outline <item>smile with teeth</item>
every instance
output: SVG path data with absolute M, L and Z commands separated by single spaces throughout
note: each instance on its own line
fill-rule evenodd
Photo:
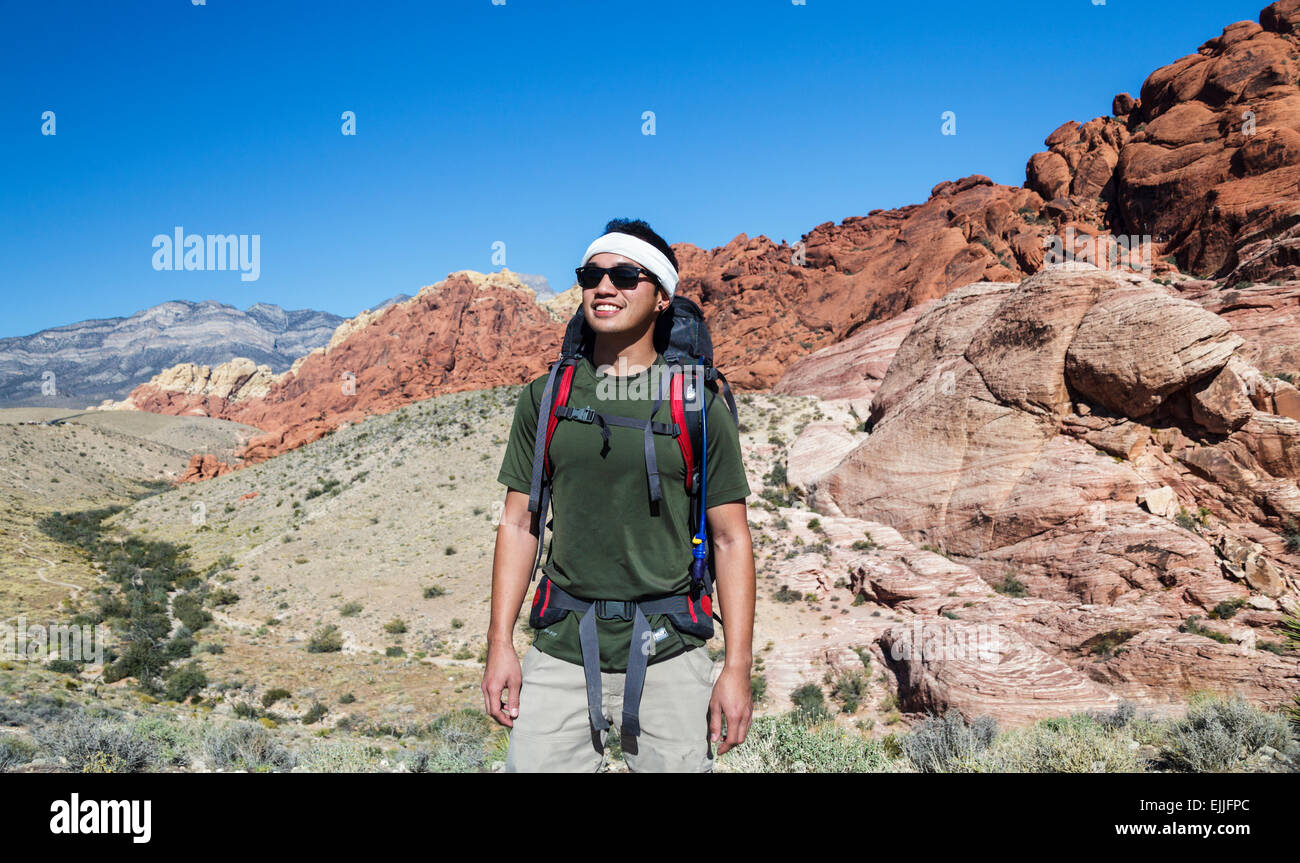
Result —
M 612 304 L 604 303 L 598 303 L 593 306 L 593 311 L 598 314 L 605 315 L 613 314 L 620 310 L 620 307 Z

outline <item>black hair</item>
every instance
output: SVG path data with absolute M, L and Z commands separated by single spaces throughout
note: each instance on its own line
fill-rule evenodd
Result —
M 618 232 L 635 236 L 649 243 L 665 255 L 675 270 L 679 270 L 678 260 L 671 248 L 663 238 L 651 228 L 648 223 L 640 219 L 611 219 L 605 226 L 603 233 Z

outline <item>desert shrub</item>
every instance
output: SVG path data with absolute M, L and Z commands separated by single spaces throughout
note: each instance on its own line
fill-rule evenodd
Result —
M 0 772 L 4 772 L 31 761 L 35 757 L 36 747 L 27 741 L 10 735 L 6 735 L 0 739 Z
M 264 708 L 269 708 L 279 701 L 292 697 L 290 691 L 284 688 L 272 688 L 264 693 L 261 699 L 261 703 Z
M 772 599 L 778 602 L 787 603 L 792 603 L 802 600 L 802 595 L 796 591 L 791 590 L 787 585 L 782 585 L 777 591 L 772 594 Z
M 1027 586 L 1012 573 L 1006 573 L 1002 582 L 991 585 L 996 592 L 1010 597 L 1017 598 L 1025 597 L 1027 594 Z
M 296 770 L 315 773 L 371 773 L 384 771 L 382 750 L 375 746 L 348 741 L 339 743 L 313 743 L 298 761 Z
M 791 694 L 791 699 L 795 706 L 792 715 L 795 721 L 807 724 L 816 724 L 830 717 L 826 707 L 822 690 L 817 684 L 809 683 L 794 690 Z
M 402 634 L 407 632 L 407 625 L 401 618 L 395 618 L 382 626 L 388 634 Z
M 337 652 L 342 650 L 343 642 L 342 634 L 336 625 L 330 624 L 316 630 L 311 637 L 307 646 L 308 652 L 316 653 Z
M 307 725 L 314 724 L 324 717 L 328 710 L 321 702 L 315 701 L 301 717 L 302 724 Z
M 999 736 L 987 750 L 955 759 L 949 765 L 949 770 L 968 770 L 980 772 L 1057 773 L 1123 773 L 1142 772 L 1146 766 L 1129 736 L 1105 725 L 1090 716 L 1082 713 L 1067 717 L 1042 720 L 1027 728 L 1014 730 Z
M 106 683 L 112 683 L 127 677 L 135 677 L 141 686 L 148 691 L 158 691 L 157 680 L 170 663 L 164 651 L 159 643 L 147 637 L 142 637 L 135 640 L 125 642 L 120 656 L 104 665 L 103 678 Z
M 1126 727 L 1136 716 L 1136 704 L 1128 699 L 1122 699 L 1111 713 L 1102 713 L 1094 712 L 1087 714 L 1091 719 L 1107 729 L 1117 729 Z
M 171 604 L 173 614 L 190 632 L 196 632 L 212 621 L 212 615 L 202 607 L 202 598 L 193 592 L 183 592 L 174 597 Z
M 896 772 L 907 769 L 906 762 L 896 757 L 891 758 L 881 743 L 833 725 L 809 726 L 791 714 L 759 717 L 751 724 L 744 744 L 719 757 L 718 766 L 719 771 L 747 773 L 784 773 L 799 772 L 822 773 Z
M 198 740 L 194 731 L 194 725 L 159 716 L 151 716 L 136 720 L 131 727 L 137 735 L 150 741 L 157 751 L 159 763 L 169 765 L 187 765 L 198 746 Z
M 927 718 L 921 728 L 909 735 L 903 742 L 905 753 L 918 770 L 925 772 L 947 772 L 954 762 L 965 761 L 988 749 L 997 733 L 996 720 L 988 716 L 979 717 L 969 725 L 957 710 L 951 708 L 941 717 L 931 715 Z
M 202 670 L 197 661 L 192 661 L 170 672 L 166 680 L 165 693 L 167 699 L 180 702 L 196 694 L 208 683 L 206 675 Z
M 751 674 L 751 687 L 752 699 L 754 703 L 759 703 L 765 701 L 767 686 L 767 681 L 765 675 L 761 673 Z
M 439 597 L 446 594 L 446 589 L 439 586 L 428 586 L 423 589 L 423 598 L 427 599 Z
M 1194 700 L 1188 709 L 1186 716 L 1172 725 L 1161 755 L 1172 768 L 1186 772 L 1225 772 L 1239 767 L 1242 761 L 1266 745 L 1284 751 L 1290 746 L 1290 736 L 1285 717 L 1252 706 L 1238 695 L 1228 699 L 1213 697 Z
M 449 773 L 463 773 L 480 771 L 486 766 L 486 743 L 495 730 L 495 726 L 482 710 L 462 709 L 442 714 L 429 723 L 422 735 L 429 739 L 429 758 L 424 772 Z
M 1246 600 L 1241 598 L 1221 601 L 1209 612 L 1209 617 L 1213 619 L 1222 619 L 1224 620 L 1232 618 L 1240 609 L 1246 605 Z
M 341 606 L 339 610 L 340 615 L 344 617 L 352 617 L 357 615 L 363 610 L 363 606 L 360 602 L 350 601 Z
M 1209 628 L 1200 623 L 1200 619 L 1199 615 L 1190 615 L 1184 623 L 1179 626 L 1179 631 L 1197 635 L 1208 638 L 1226 644 L 1232 643 L 1232 639 L 1225 634 Z
M 229 588 L 219 588 L 208 593 L 207 599 L 209 604 L 213 606 L 222 606 L 234 604 L 240 600 L 239 595 Z
M 45 726 L 35 733 L 36 740 L 55 756 L 66 759 L 70 767 L 81 772 L 108 773 L 126 773 L 143 772 L 160 760 L 157 748 L 152 741 L 129 725 L 114 720 L 90 718 L 82 713 L 68 720 Z
M 47 670 L 58 673 L 74 675 L 79 675 L 82 669 L 82 664 L 73 660 L 72 659 L 53 659 L 45 663 L 43 667 Z
M 1293 553 L 1300 553 L 1300 523 L 1294 519 L 1290 519 L 1286 524 L 1284 532 L 1284 540 L 1287 551 Z
M 186 627 L 182 626 L 180 630 L 168 641 L 163 646 L 163 654 L 170 659 L 181 659 L 190 657 L 195 646 L 195 641 L 190 630 Z
M 841 673 L 832 680 L 831 697 L 840 704 L 843 713 L 850 714 L 856 712 L 864 696 L 868 682 L 866 676 L 862 671 L 855 670 Z
M 203 749 L 211 766 L 219 768 L 254 769 L 262 770 L 292 767 L 296 760 L 292 753 L 278 742 L 267 728 L 251 722 L 237 721 L 210 728 L 203 741 Z

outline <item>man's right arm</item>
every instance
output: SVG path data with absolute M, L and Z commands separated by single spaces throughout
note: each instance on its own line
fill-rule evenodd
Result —
M 528 511 L 528 494 L 508 489 L 502 516 L 498 526 L 493 565 L 492 612 L 488 635 L 489 645 L 498 642 L 512 644 L 514 625 L 526 594 L 538 543 L 537 514 Z
M 491 614 L 487 637 L 488 654 L 482 686 L 486 711 L 494 720 L 507 727 L 513 727 L 513 718 L 517 717 L 522 676 L 519 660 L 513 644 L 514 626 L 525 598 L 538 543 L 537 514 L 528 511 L 528 494 L 511 489 L 507 492 L 504 509 L 498 527 L 493 563 Z M 503 691 L 507 693 L 506 701 L 501 700 Z
M 525 598 L 537 550 L 539 533 L 538 514 L 529 511 L 527 489 L 531 475 L 534 438 L 537 423 L 540 379 L 523 388 L 519 395 L 506 451 L 498 478 L 508 489 L 502 514 L 499 520 L 493 563 L 491 617 L 487 634 L 488 656 L 482 686 L 487 714 L 509 728 L 517 713 L 521 676 L 520 662 L 512 644 L 514 626 Z M 501 697 L 503 690 L 509 692 L 504 708 Z

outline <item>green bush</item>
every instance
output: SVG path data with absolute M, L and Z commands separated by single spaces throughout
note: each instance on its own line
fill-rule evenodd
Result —
M 794 690 L 791 694 L 791 699 L 795 706 L 792 715 L 795 720 L 807 724 L 815 724 L 829 718 L 829 713 L 825 705 L 823 692 L 818 684 L 808 683 Z
M 312 635 L 307 646 L 308 652 L 317 653 L 338 652 L 342 650 L 343 644 L 343 636 L 336 625 L 330 624 L 317 629 Z
M 197 694 L 209 681 L 196 660 L 192 661 L 172 671 L 166 679 L 165 695 L 168 699 L 179 702 Z
M 265 692 L 261 699 L 261 703 L 264 708 L 270 708 L 277 702 L 291 697 L 291 692 L 284 688 L 272 688 Z
M 1001 583 L 994 583 L 991 585 L 996 592 L 1010 597 L 1017 598 L 1025 597 L 1027 594 L 1027 586 L 1012 573 L 1006 573 Z
M 854 670 L 841 673 L 832 680 L 831 697 L 840 704 L 843 713 L 851 714 L 857 711 L 865 694 L 868 682 L 865 674 L 858 670 Z
M 803 598 L 801 594 L 796 591 L 791 590 L 787 585 L 783 585 L 771 595 L 774 601 L 785 603 L 793 603 L 799 601 Z
M 212 621 L 212 615 L 202 607 L 202 598 L 193 592 L 183 592 L 172 599 L 172 613 L 190 632 L 197 632 Z

